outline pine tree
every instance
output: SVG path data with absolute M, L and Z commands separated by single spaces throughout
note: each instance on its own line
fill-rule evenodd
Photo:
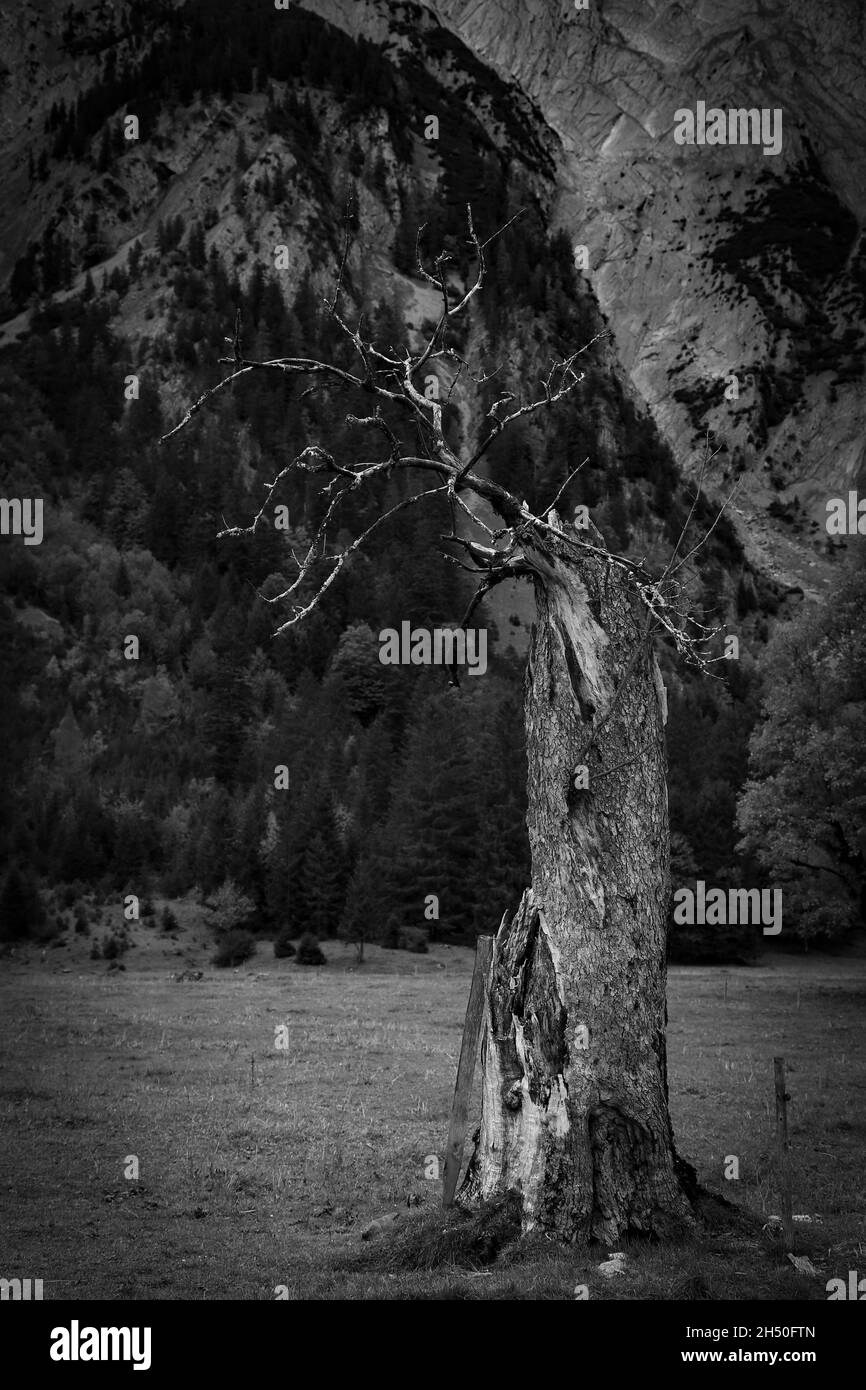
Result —
M 336 935 L 342 915 L 346 881 L 344 856 L 337 837 L 330 839 L 320 832 L 315 832 L 309 840 L 305 850 L 301 881 L 304 904 L 305 928 L 319 938 Z
M 110 127 L 104 126 L 102 134 L 96 163 L 97 171 L 101 174 L 107 172 L 111 164 L 112 143 Z
M 369 724 L 384 706 L 386 697 L 386 675 L 379 658 L 379 643 L 375 631 L 366 623 L 353 623 L 343 632 L 329 666 L 326 683 L 333 685 L 337 682 L 345 694 L 346 707 L 364 724 Z
M 104 523 L 106 532 L 118 547 L 143 542 L 147 525 L 149 506 L 147 496 L 134 474 L 128 469 L 123 468 L 118 474 L 109 501 Z
M 85 759 L 85 741 L 71 706 L 68 705 L 64 716 L 53 733 L 55 761 L 62 770 L 74 774 L 82 769 Z
M 204 270 L 206 263 L 206 250 L 204 230 L 200 222 L 196 220 L 192 225 L 189 232 L 187 243 L 187 251 L 190 263 L 195 269 Z
M 383 866 L 383 912 L 397 914 L 403 927 L 423 925 L 426 901 L 432 896 L 438 901 L 441 927 L 437 927 L 435 918 L 428 918 L 434 938 L 439 929 L 461 933 L 471 930 L 474 915 L 472 899 L 474 888 L 470 873 L 478 810 L 478 792 L 465 775 L 469 752 L 459 691 L 449 690 L 427 697 L 406 733 L 406 752 L 384 833 L 386 862 Z
M 339 936 L 356 945 L 359 963 L 363 961 L 363 948 L 365 942 L 378 939 L 383 935 L 384 925 L 381 919 L 382 839 L 382 827 L 377 825 L 364 837 L 363 853 L 359 856 L 348 884 L 339 926 Z

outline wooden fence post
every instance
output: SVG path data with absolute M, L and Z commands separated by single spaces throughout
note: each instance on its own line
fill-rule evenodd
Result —
M 775 1096 L 776 1100 L 776 1132 L 778 1165 L 780 1177 L 782 1216 L 783 1229 L 788 1251 L 793 1252 L 794 1245 L 790 1159 L 787 1111 L 787 1102 L 790 1098 L 786 1088 L 785 1061 L 783 1057 L 774 1057 Z
M 453 1202 L 461 1165 L 478 1044 L 485 1008 L 485 996 L 494 940 L 493 936 L 480 936 L 476 942 L 476 953 L 457 1074 L 446 1153 L 443 1180 L 443 1208 L 448 1209 Z

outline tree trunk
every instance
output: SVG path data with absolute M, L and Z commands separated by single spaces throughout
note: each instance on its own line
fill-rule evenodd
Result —
M 669 842 L 664 734 L 665 692 L 650 643 L 644 644 L 640 607 L 624 571 L 598 555 L 573 553 L 556 537 L 525 556 L 534 573 L 537 608 L 526 677 L 525 710 L 528 766 L 528 826 L 532 857 L 532 884 L 512 917 L 506 913 L 495 940 L 482 1044 L 482 1120 L 460 1203 L 497 1199 L 514 1190 L 521 1199 L 524 1231 L 537 1227 L 567 1240 L 614 1243 L 627 1231 L 671 1235 L 691 1224 L 691 1209 L 680 1179 L 668 1109 L 665 1040 L 666 939 L 669 886 Z M 574 770 L 581 764 L 589 772 L 586 790 Z

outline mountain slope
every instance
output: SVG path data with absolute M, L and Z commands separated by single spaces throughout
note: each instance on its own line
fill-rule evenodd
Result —
M 518 83 L 557 140 L 557 225 L 590 250 L 588 279 L 615 334 L 618 355 L 685 473 L 694 476 L 707 427 L 720 448 L 714 481 L 720 495 L 741 479 L 733 514 L 750 558 L 783 584 L 816 593 L 826 577 L 826 501 L 866 480 L 866 406 L 862 387 L 866 308 L 866 81 L 862 61 L 866 20 L 857 0 L 815 6 L 805 0 L 756 8 L 744 0 L 723 6 L 602 0 L 583 11 L 541 0 L 424 0 L 427 7 L 495 71 Z M 710 106 L 782 109 L 782 153 L 769 157 L 753 146 L 680 146 L 673 141 L 674 113 L 702 99 Z M 383 33 L 384 13 L 408 8 L 342 0 L 304 0 L 308 7 L 355 32 Z M 724 399 L 729 373 L 739 375 L 739 400 Z

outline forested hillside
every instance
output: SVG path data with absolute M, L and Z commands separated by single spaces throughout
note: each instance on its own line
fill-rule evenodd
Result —
M 435 304 L 416 264 L 416 229 L 427 265 L 444 248 L 455 285 L 471 274 L 465 204 L 484 238 L 524 210 L 490 249 L 487 285 L 451 336 L 455 353 L 493 378 L 476 387 L 468 370 L 440 382 L 454 447 L 472 445 L 494 400 L 506 390 L 529 397 L 552 360 L 586 344 L 583 382 L 566 403 L 512 432 L 488 452 L 490 473 L 542 511 L 585 457 L 558 504 L 564 515 L 585 504 L 609 546 L 662 569 L 686 527 L 694 495 L 627 381 L 568 236 L 553 226 L 550 164 L 534 113 L 488 80 L 482 122 L 477 60 L 433 23 L 405 28 L 403 57 L 349 37 L 312 15 L 198 1 L 167 31 L 168 6 L 135 6 L 128 34 L 98 32 L 70 17 L 62 43 L 98 68 L 86 88 L 53 104 L 28 169 L 28 200 L 51 213 L 18 258 L 9 282 L 7 313 L 25 315 L 0 351 L 0 442 L 6 495 L 44 497 L 46 535 L 38 548 L 6 536 L 1 543 L 5 769 L 1 857 L 16 867 L 35 923 L 40 914 L 34 891 L 72 883 L 110 895 L 211 893 L 229 879 L 256 903 L 255 929 L 411 943 L 414 931 L 456 941 L 493 930 L 528 880 L 521 708 L 525 617 L 479 610 L 491 643 L 487 674 L 452 687 L 443 669 L 383 666 L 378 635 L 385 627 L 457 625 L 473 592 L 470 579 L 441 556 L 448 509 L 407 507 L 376 531 L 304 625 L 273 636 L 288 612 L 266 601 L 285 588 L 290 553 L 304 548 L 321 517 L 321 493 L 292 473 L 254 535 L 216 539 L 220 529 L 253 521 L 270 480 L 310 442 L 341 460 L 365 458 L 369 443 L 346 419 L 354 403 L 285 375 L 253 374 L 211 400 L 183 430 L 159 442 L 219 377 L 238 321 L 245 355 L 263 360 L 289 354 L 349 364 L 353 347 L 326 309 L 347 231 L 353 244 L 343 284 L 348 321 L 363 313 L 384 348 L 414 340 Z M 710 679 L 661 656 L 669 694 L 668 740 L 675 882 L 764 884 L 758 833 L 741 849 L 736 804 L 748 776 L 748 742 L 759 714 L 765 645 L 774 619 L 787 620 L 793 602 L 747 564 L 729 517 L 701 497 L 681 550 L 709 534 L 684 571 L 692 611 L 739 636 L 738 660 L 719 660 Z M 229 166 L 194 195 L 182 180 L 186 127 L 214 129 Z M 346 501 L 332 545 L 346 543 L 407 493 L 396 476 Z M 750 927 L 708 933 L 682 929 L 674 945 L 682 959 L 747 957 L 756 942 Z M 808 918 L 802 933 L 831 935 L 856 923 L 856 915 Z M 124 112 L 137 114 L 140 140 L 124 138 Z M 439 113 L 438 139 L 424 138 L 427 113 Z

